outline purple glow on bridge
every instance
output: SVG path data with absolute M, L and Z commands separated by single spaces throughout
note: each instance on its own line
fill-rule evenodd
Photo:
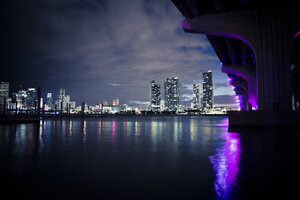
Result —
M 243 102 L 245 105 L 243 103 L 243 109 L 247 109 L 247 105 L 246 107 L 244 106 L 249 104 L 247 103 L 252 103 L 252 108 L 257 109 L 257 86 L 255 82 L 251 79 L 251 74 L 245 73 L 240 72 L 239 70 L 231 69 L 230 66 L 224 66 L 220 59 L 220 63 L 222 67 L 222 71 L 226 73 L 227 73 L 228 77 L 229 84 L 231 85 L 234 92 L 236 92 L 236 87 L 242 87 L 245 91 L 247 95 L 244 97 Z M 192 33 L 197 33 L 204 34 L 212 36 L 217 36 L 233 38 L 237 39 L 241 41 L 247 45 L 252 51 L 253 54 L 251 56 L 252 60 L 255 65 L 256 61 L 256 53 L 251 42 L 241 35 L 235 34 L 237 33 L 219 32 L 207 32 L 203 31 L 203 32 L 197 29 L 193 28 L 189 22 L 190 19 L 184 19 L 182 22 L 182 26 L 185 31 Z M 235 82 L 235 80 L 234 76 L 239 76 L 243 78 L 248 84 L 248 87 L 244 87 L 237 82 Z M 242 64 L 245 65 L 246 63 L 245 57 L 242 61 Z M 237 56 L 232 54 L 233 58 Z M 233 61 L 232 65 L 235 65 L 234 61 Z M 296 34 L 297 36 L 300 32 L 300 31 Z M 235 75 L 231 77 L 230 74 Z
M 239 170 L 239 162 L 241 150 L 240 149 L 240 139 L 238 133 L 232 133 L 225 131 L 220 135 L 225 141 L 222 147 L 216 149 L 216 155 L 210 156 L 210 160 L 212 164 L 214 170 L 216 174 L 215 182 L 214 183 L 214 188 L 217 194 L 220 199 L 230 199 L 230 194 L 233 188 L 237 186 L 237 177 Z
M 182 22 L 182 26 L 184 30 L 191 30 L 192 29 L 190 25 L 189 24 L 185 18 Z
M 290 42 L 290 50 L 291 48 L 293 43 L 296 37 L 298 37 L 299 33 L 300 35 L 300 29 L 293 37 L 291 41 Z

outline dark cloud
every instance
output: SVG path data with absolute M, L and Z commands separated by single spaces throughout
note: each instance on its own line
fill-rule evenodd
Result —
M 172 76 L 179 76 L 182 84 L 192 84 L 193 80 L 199 80 L 203 72 L 216 67 L 219 63 L 215 54 L 205 36 L 185 33 L 181 27 L 182 15 L 169 0 L 131 0 L 123 1 L 111 0 L 107 1 L 95 0 L 32 0 L 24 1 L 13 0 L 4 2 L 1 6 L 1 56 L 0 65 L 5 71 L 0 74 L 0 80 L 11 82 L 12 90 L 17 90 L 19 83 L 26 87 L 41 86 L 44 93 L 49 92 L 57 92 L 60 87 L 64 87 L 71 98 L 79 102 L 83 101 L 93 104 L 106 100 L 110 101 L 114 98 L 119 98 L 121 103 L 149 101 L 149 80 L 155 80 L 162 85 L 165 77 Z M 190 91 L 186 90 L 182 93 L 188 96 Z M 216 76 L 221 73 L 215 72 Z

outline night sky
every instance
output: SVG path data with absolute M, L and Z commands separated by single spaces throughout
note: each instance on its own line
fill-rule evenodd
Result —
M 71 95 L 71 100 L 75 100 L 78 106 L 83 100 L 91 106 L 106 100 L 111 103 L 113 98 L 119 98 L 121 103 L 132 105 L 148 105 L 150 81 L 154 80 L 162 85 L 164 78 L 171 76 L 177 76 L 181 79 L 182 97 L 182 104 L 190 103 L 192 96 L 192 82 L 198 81 L 202 82 L 202 73 L 209 70 L 213 70 L 214 80 L 215 104 L 234 104 L 233 92 L 227 81 L 227 75 L 221 72 L 221 65 L 205 35 L 185 33 L 182 29 L 181 24 L 183 17 L 170 0 L 31 0 L 9 0 L 1 2 L 0 10 L 1 22 L 1 48 L 0 63 L 1 67 L 0 80 L 10 82 L 10 92 L 16 92 L 22 84 L 23 88 L 42 86 L 43 97 L 48 91 L 57 95 L 59 88 L 65 88 L 67 94 Z

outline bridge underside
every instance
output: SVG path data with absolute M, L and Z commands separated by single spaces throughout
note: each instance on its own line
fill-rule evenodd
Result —
M 290 115 L 285 113 L 292 113 L 292 110 L 299 110 L 300 94 L 300 40 L 298 36 L 300 28 L 300 16 L 294 1 L 285 1 L 284 3 L 267 1 L 263 4 L 259 1 L 254 0 L 250 1 L 244 0 L 172 0 L 175 5 L 180 11 L 185 18 L 183 22 L 183 29 L 187 32 L 205 34 L 213 47 L 222 65 L 222 72 L 227 73 L 230 83 L 233 87 L 236 94 L 236 98 L 240 105 L 241 110 L 257 110 L 257 113 L 267 113 L 273 117 L 271 122 L 262 122 L 261 126 L 279 123 L 283 112 L 285 116 L 295 116 L 295 114 Z M 241 112 L 235 115 L 244 115 L 248 119 L 254 116 Z

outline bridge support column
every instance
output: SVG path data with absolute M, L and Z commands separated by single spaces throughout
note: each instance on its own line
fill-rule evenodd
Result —
M 257 86 L 256 73 L 256 69 L 255 64 L 250 64 L 252 65 L 238 65 L 222 66 L 222 72 L 229 74 L 231 74 L 241 76 L 245 78 L 247 81 L 248 83 L 247 94 L 248 92 L 247 107 L 249 103 L 251 103 L 253 108 L 257 109 Z
M 271 9 L 260 9 L 257 13 L 257 38 L 255 47 L 257 67 L 258 89 L 258 100 L 259 110 L 274 111 L 286 111 L 292 109 L 291 102 L 291 84 L 289 64 L 289 51 L 288 28 L 286 25 L 288 22 L 285 16 L 284 11 Z

